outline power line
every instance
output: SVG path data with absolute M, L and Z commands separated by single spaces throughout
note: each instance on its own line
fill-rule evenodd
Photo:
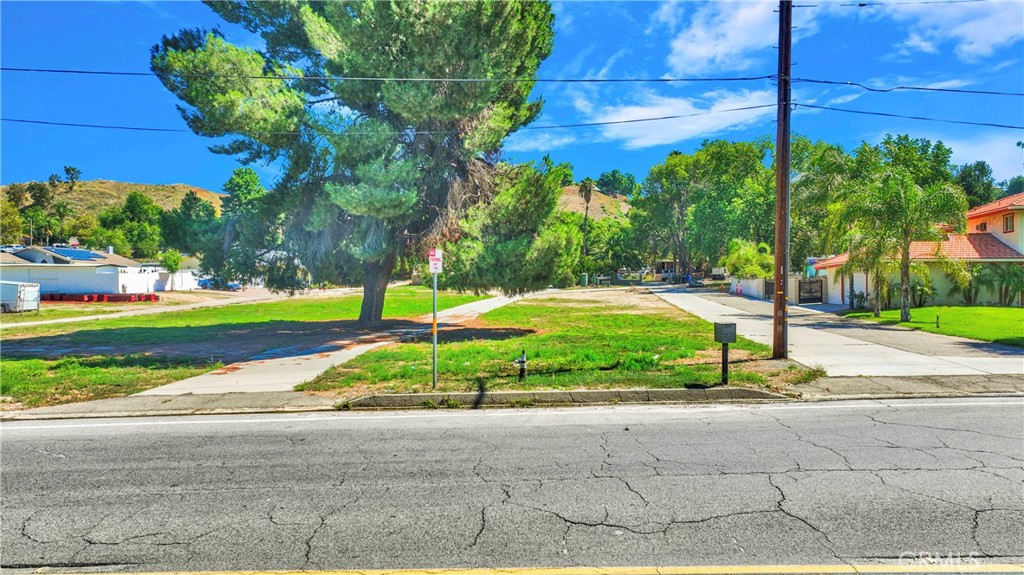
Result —
M 847 86 L 860 88 L 871 92 L 884 93 L 888 93 L 896 91 L 920 91 L 985 95 L 1008 96 L 1015 96 L 1019 97 L 1024 96 L 1024 92 L 1009 92 L 965 89 L 953 88 L 944 88 L 921 86 L 896 86 L 885 88 L 876 88 L 861 83 L 849 81 L 843 81 L 825 80 L 801 78 L 793 78 L 793 82 Z
M 365 77 L 266 75 L 200 74 L 178 74 L 175 76 L 192 77 L 263 80 L 309 81 L 340 81 L 411 82 L 488 83 L 667 83 L 694 82 L 734 82 L 768 80 L 776 78 L 774 74 L 755 76 L 706 78 L 701 77 L 685 78 L 666 77 L 654 78 L 478 78 L 424 78 L 402 77 Z M 143 77 L 157 77 L 157 73 L 149 72 L 115 71 L 68 69 L 33 68 L 13 67 L 0 67 L 1 72 L 11 72 L 84 75 Z
M 1024 130 L 1024 126 L 1000 124 L 983 122 L 976 122 L 907 115 L 840 108 L 798 103 L 793 103 L 794 106 L 856 114 L 898 118 L 966 125 L 1011 129 Z
M 915 4 L 950 4 L 975 3 L 992 1 L 994 0 L 907 0 L 903 1 L 870 1 L 838 4 L 844 7 L 859 7 L 882 6 L 896 5 Z
M 620 120 L 569 124 L 526 126 L 521 129 L 536 130 L 593 127 L 611 125 L 669 120 L 716 114 L 751 110 L 772 107 L 777 104 L 760 105 L 708 111 L 689 114 Z M 151 132 L 176 133 L 194 133 L 190 130 L 179 128 L 161 128 L 67 122 L 63 122 L 16 118 L 0 118 L 0 121 L 27 124 L 66 127 Z M 432 135 L 455 134 L 448 131 L 419 131 L 410 130 L 392 132 L 397 135 Z M 259 132 L 251 135 L 300 135 L 299 131 L 281 131 L 279 132 Z M 362 131 L 339 132 L 338 135 L 378 135 L 383 132 Z

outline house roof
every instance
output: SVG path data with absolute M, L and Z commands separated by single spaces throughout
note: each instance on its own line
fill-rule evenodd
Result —
M 0 252 L 0 264 L 23 264 L 28 262 L 23 259 L 18 257 L 12 253 L 6 252 Z
M 65 262 L 58 265 L 67 266 L 103 266 L 136 267 L 141 266 L 138 262 L 119 255 L 85 249 L 73 248 L 53 248 L 41 246 L 31 246 L 12 254 L 4 254 L 12 257 L 1 259 L 0 263 L 9 264 L 44 265 L 48 264 L 34 262 L 28 257 L 20 255 L 35 252 L 40 252 L 56 262 Z
M 967 216 L 970 219 L 1006 210 L 1015 209 L 1024 209 L 1024 192 L 1005 197 L 993 202 L 976 207 L 968 211 Z
M 910 248 L 911 259 L 919 261 L 934 260 L 941 256 L 953 259 L 965 260 L 998 261 L 1002 260 L 1024 262 L 1024 254 L 1019 253 L 1013 248 L 999 240 L 989 233 L 970 233 L 968 234 L 950 234 L 945 241 L 940 242 L 922 241 L 912 242 Z M 813 265 L 817 270 L 841 266 L 849 260 L 849 253 L 844 253 L 826 259 L 820 260 Z

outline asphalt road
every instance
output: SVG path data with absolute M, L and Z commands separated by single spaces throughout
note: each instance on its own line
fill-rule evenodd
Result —
M 1024 402 L 1019 398 L 688 407 L 667 406 L 438 412 L 356 413 L 19 422 L 2 425 L 2 565 L 8 570 L 63 567 L 75 570 L 132 571 L 494 567 L 905 563 L 915 557 L 1006 563 L 1024 559 Z

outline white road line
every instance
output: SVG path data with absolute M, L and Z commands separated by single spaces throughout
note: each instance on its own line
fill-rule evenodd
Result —
M 904 403 L 899 400 L 887 401 L 859 400 L 855 403 L 836 402 L 799 404 L 738 404 L 663 406 L 654 408 L 645 406 L 628 406 L 584 408 L 575 408 L 567 410 L 539 408 L 528 410 L 489 410 L 464 413 L 428 413 L 416 412 L 373 415 L 353 414 L 339 414 L 310 416 L 298 414 L 291 417 L 280 417 L 253 419 L 226 419 L 208 420 L 201 416 L 173 416 L 188 418 L 185 420 L 161 421 L 146 420 L 93 423 L 50 424 L 34 425 L 29 421 L 5 422 L 0 425 L 5 432 L 34 430 L 113 427 L 150 427 L 192 425 L 290 423 L 299 423 L 323 421 L 350 422 L 374 420 L 421 419 L 456 419 L 496 417 L 520 417 L 558 415 L 591 415 L 601 411 L 611 410 L 618 413 L 673 414 L 677 415 L 713 411 L 792 410 L 877 409 L 881 407 L 907 407 L 940 408 L 986 406 L 1017 406 L 1024 409 L 1024 400 L 1010 398 L 999 401 L 943 402 L 939 400 L 935 402 Z

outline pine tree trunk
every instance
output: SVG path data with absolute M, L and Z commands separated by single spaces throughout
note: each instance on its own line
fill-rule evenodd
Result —
M 371 327 L 381 324 L 384 301 L 387 287 L 390 280 L 396 259 L 396 254 L 392 251 L 379 261 L 367 261 L 363 263 L 363 296 L 358 325 Z
M 910 250 L 909 241 L 903 245 L 901 257 L 900 269 L 901 277 L 901 305 L 900 322 L 908 322 L 911 320 L 910 307 L 911 303 L 910 286 L 910 261 L 909 252 Z

